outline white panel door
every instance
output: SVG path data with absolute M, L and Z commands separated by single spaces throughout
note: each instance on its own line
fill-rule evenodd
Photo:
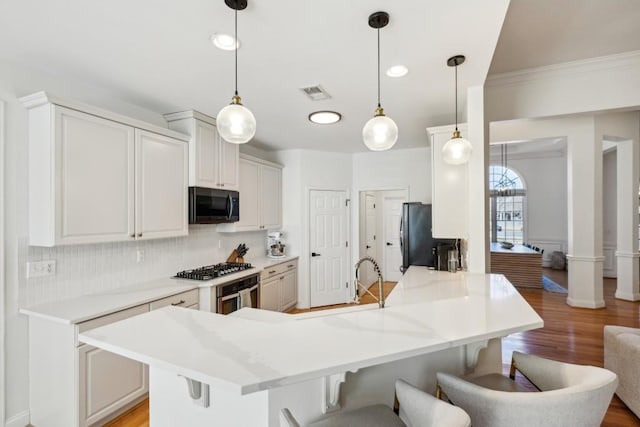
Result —
M 348 297 L 348 276 L 349 256 L 347 244 L 348 237 L 347 222 L 346 191 L 326 191 L 314 190 L 310 192 L 309 206 L 310 260 L 310 291 L 311 307 L 345 303 Z
M 281 169 L 266 165 L 261 165 L 261 196 L 262 206 L 261 204 L 262 219 L 261 224 L 263 229 L 279 229 L 282 224 L 282 183 L 281 181 L 282 173 Z
M 368 193 L 365 197 L 365 255 L 377 260 L 376 239 L 376 196 Z M 365 286 L 369 286 L 377 280 L 377 276 L 371 263 L 367 262 L 363 264 L 365 275 L 361 280 Z
M 239 221 L 235 223 L 235 229 L 241 231 L 258 230 L 261 224 L 259 200 L 260 176 L 260 164 L 244 159 L 240 159 L 239 164 L 240 174 L 239 191 L 240 195 L 239 210 L 240 216 Z
M 222 140 L 216 131 L 216 135 L 219 141 L 220 147 L 219 153 L 220 159 L 220 185 L 227 190 L 238 190 L 239 186 L 239 148 L 238 144 L 229 143 Z
M 187 167 L 188 145 L 182 141 L 177 140 L 161 135 L 136 129 L 136 238 L 155 238 L 188 235 L 188 215 L 187 192 L 188 184 Z
M 399 281 L 402 276 L 400 269 L 402 265 L 402 255 L 400 247 L 400 235 L 399 231 L 402 215 L 402 204 L 407 200 L 403 197 L 384 197 L 384 209 L 383 218 L 385 239 L 384 268 L 383 276 L 386 281 Z
M 191 185 L 210 188 L 215 188 L 219 185 L 218 152 L 219 136 L 216 127 L 208 123 L 199 120 L 195 120 L 195 138 L 193 138 L 191 143 L 195 144 L 194 157 L 193 159 L 194 171 L 191 172 L 194 178 Z
M 132 127 L 61 107 L 55 107 L 57 151 L 56 156 L 58 174 L 56 184 L 57 235 L 56 239 L 58 244 L 122 241 L 130 238 L 134 231 L 134 131 Z

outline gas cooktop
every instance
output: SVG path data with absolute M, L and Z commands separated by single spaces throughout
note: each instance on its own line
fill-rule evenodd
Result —
M 188 279 L 205 281 L 206 280 L 211 280 L 215 278 L 241 271 L 253 268 L 250 263 L 235 263 L 227 262 L 198 268 L 190 270 L 185 270 L 177 273 L 174 277 Z

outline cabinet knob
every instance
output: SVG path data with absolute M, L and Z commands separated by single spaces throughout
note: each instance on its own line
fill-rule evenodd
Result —
M 134 233 L 130 235 L 131 238 L 135 238 L 135 233 Z
M 138 237 L 142 237 L 143 234 L 142 233 L 138 233 L 137 237 L 138 235 Z

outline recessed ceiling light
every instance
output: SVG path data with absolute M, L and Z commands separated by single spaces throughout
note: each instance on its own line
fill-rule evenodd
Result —
M 239 42 L 235 42 L 235 38 L 227 34 L 219 33 L 211 35 L 211 41 L 214 45 L 220 49 L 224 50 L 231 51 L 239 47 Z
M 408 72 L 408 68 L 406 66 L 402 65 L 397 65 L 390 67 L 386 72 L 387 76 L 396 78 L 405 76 Z
M 341 114 L 334 111 L 318 111 L 311 113 L 308 117 L 311 122 L 319 124 L 332 124 L 337 122 L 341 120 Z

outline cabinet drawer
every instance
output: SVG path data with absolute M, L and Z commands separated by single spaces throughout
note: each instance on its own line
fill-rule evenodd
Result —
M 193 305 L 198 303 L 199 293 L 198 289 L 194 289 L 189 291 L 174 295 L 169 297 L 154 301 L 150 303 L 150 310 L 152 311 L 169 305 L 185 307 L 189 307 Z
M 137 306 L 111 314 L 80 323 L 76 327 L 76 344 L 78 344 L 77 339 L 77 334 L 92 329 L 112 323 L 145 313 L 149 311 L 149 304 L 144 304 Z
M 265 267 L 261 274 L 261 281 L 268 280 L 268 279 L 282 274 L 289 271 L 293 270 L 297 268 L 297 260 L 292 260 L 278 264 Z

